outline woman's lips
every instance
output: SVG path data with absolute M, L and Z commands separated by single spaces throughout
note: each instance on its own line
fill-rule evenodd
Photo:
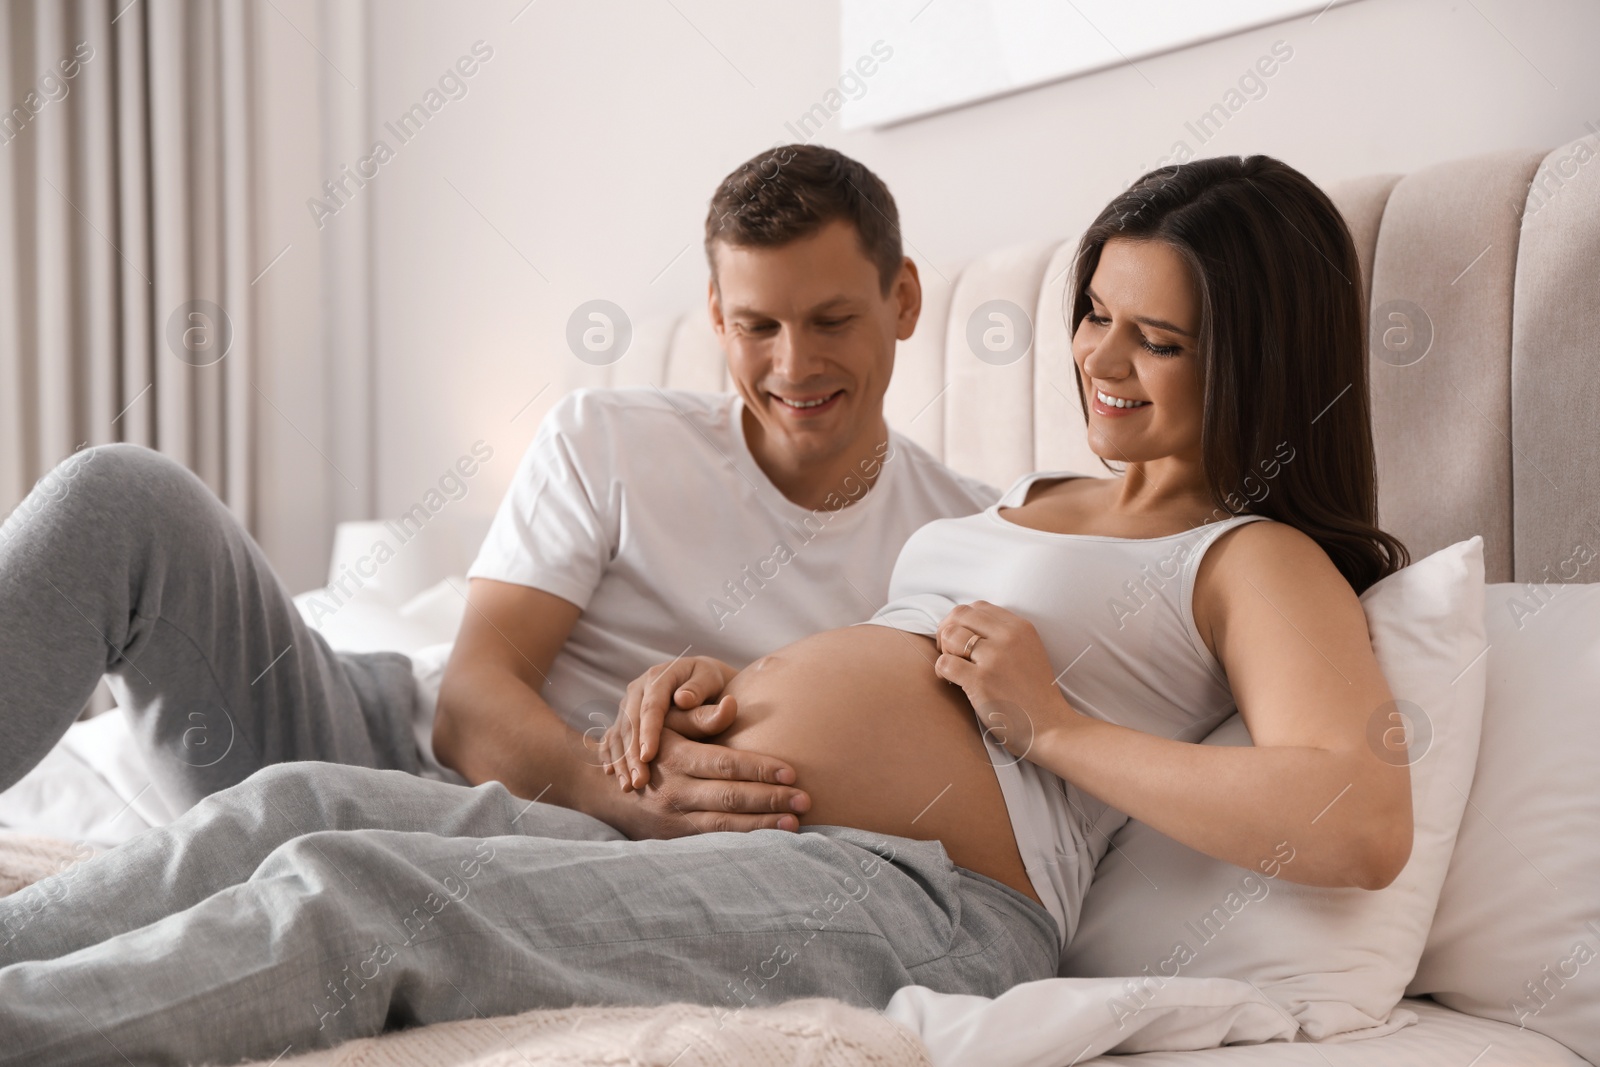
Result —
M 1147 410 L 1154 405 L 1149 403 L 1127 408 L 1112 407 L 1104 404 L 1097 394 L 1091 394 L 1092 398 L 1091 402 L 1093 412 L 1104 417 L 1119 417 L 1133 415 Z

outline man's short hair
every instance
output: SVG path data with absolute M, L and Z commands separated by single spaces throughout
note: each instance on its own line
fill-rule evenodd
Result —
M 837 219 L 854 226 L 863 252 L 878 268 L 882 294 L 887 295 L 902 265 L 903 255 L 897 207 L 885 184 L 863 164 L 832 149 L 813 145 L 793 144 L 771 148 L 743 163 L 724 179 L 712 197 L 705 227 L 705 250 L 715 283 L 716 273 L 714 250 L 717 241 L 736 247 L 777 247 L 811 235 Z

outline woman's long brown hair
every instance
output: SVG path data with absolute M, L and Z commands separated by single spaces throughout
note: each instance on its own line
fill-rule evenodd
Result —
M 1198 346 L 1203 386 L 1201 448 L 1206 484 L 1223 514 L 1255 513 L 1296 527 L 1318 543 L 1357 593 L 1410 562 L 1404 544 L 1377 527 L 1377 482 L 1368 393 L 1366 303 L 1356 251 L 1343 217 L 1326 195 L 1304 175 L 1277 159 L 1258 155 L 1208 158 L 1148 172 L 1110 202 L 1085 233 L 1076 252 L 1068 327 L 1072 336 L 1092 305 L 1086 293 L 1106 241 L 1117 238 L 1163 241 L 1182 255 L 1197 286 L 1201 311 Z M 1090 415 L 1083 382 L 1073 363 L 1085 419 Z

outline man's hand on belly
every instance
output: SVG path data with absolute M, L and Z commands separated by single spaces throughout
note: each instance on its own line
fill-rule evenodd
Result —
M 738 711 L 730 701 L 720 701 L 712 708 L 709 702 L 717 700 L 738 671 L 727 663 L 708 656 L 679 657 L 671 662 L 652 666 L 628 685 L 616 720 L 601 743 L 601 755 L 611 755 L 605 771 L 622 776 L 624 789 L 645 784 L 648 778 L 648 765 L 656 756 L 662 728 L 669 726 L 685 736 L 702 740 L 722 733 L 731 726 Z
M 660 733 L 657 757 L 646 766 L 648 780 L 639 789 L 627 785 L 626 779 L 608 778 L 598 766 L 593 770 L 592 799 L 585 809 L 634 839 L 679 837 L 697 833 L 765 829 L 798 830 L 797 814 L 810 810 L 810 796 L 785 782 L 794 782 L 794 769 L 774 758 L 688 738 L 671 727 L 676 724 L 692 731 L 697 727 L 675 716 Z M 622 787 L 610 788 L 611 782 L 620 782 Z
M 810 796 L 794 786 L 795 770 L 784 761 L 745 750 L 736 750 L 710 741 L 732 727 L 738 711 L 731 697 L 710 706 L 737 670 L 712 657 L 682 657 L 670 663 L 654 666 L 629 684 L 616 721 L 598 742 L 595 753 L 605 775 L 614 775 L 619 788 L 602 799 L 611 815 L 606 820 L 634 838 L 682 836 L 689 833 L 765 829 L 798 830 L 797 814 L 811 810 Z

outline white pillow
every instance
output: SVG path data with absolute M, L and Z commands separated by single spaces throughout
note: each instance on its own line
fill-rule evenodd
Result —
M 354 652 L 395 651 L 414 656 L 422 649 L 454 640 L 466 607 L 467 584 L 464 578 L 451 577 L 399 604 L 390 599 L 386 592 L 368 585 L 347 596 L 334 587 L 312 590 L 292 598 L 306 624 L 320 633 L 335 650 Z
M 1085 898 L 1080 925 L 1063 959 L 1062 976 L 1222 977 L 1250 981 L 1292 1017 L 1312 1041 L 1375 1027 L 1394 1029 L 1415 1017 L 1403 1010 L 1390 1019 L 1421 956 L 1459 826 L 1478 751 L 1485 686 L 1482 538 L 1476 537 L 1442 550 L 1378 582 L 1361 597 L 1378 663 L 1396 700 L 1423 709 L 1416 715 L 1405 704 L 1416 837 L 1410 859 L 1396 881 L 1381 891 L 1304 886 L 1208 857 L 1131 819 L 1118 830 Z M 1237 714 L 1218 727 L 1202 744 L 1249 745 L 1249 734 Z
M 1407 995 L 1425 994 L 1458 1011 L 1531 1029 L 1559 1041 L 1589 1061 L 1600 1063 L 1600 697 L 1600 585 L 1496 585 L 1488 586 L 1486 598 L 1489 673 L 1479 758 L 1457 844 L 1428 941 Z

